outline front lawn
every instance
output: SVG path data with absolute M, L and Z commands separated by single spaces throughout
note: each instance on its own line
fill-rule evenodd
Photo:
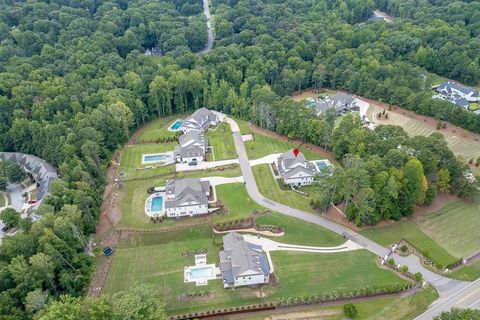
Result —
M 260 212 L 266 210 L 262 206 L 253 201 L 248 195 L 244 183 L 233 183 L 229 184 L 218 185 L 216 188 L 218 198 L 228 210 L 227 214 L 213 216 L 213 222 L 220 222 L 239 219 L 246 218 L 255 210 Z
M 476 260 L 469 265 L 467 265 L 453 272 L 449 275 L 449 277 L 460 280 L 467 281 L 473 281 L 479 278 L 480 278 L 480 260 Z
M 451 254 L 457 258 L 466 257 L 479 249 L 480 241 L 480 207 L 476 204 L 471 204 L 461 201 L 456 201 L 448 204 L 439 211 L 435 213 L 415 218 L 416 223 L 420 226 L 422 231 L 428 235 Z
M 311 212 L 315 212 L 309 205 L 311 197 L 313 197 L 313 194 L 306 196 L 295 192 L 291 190 L 282 190 L 279 185 L 280 181 L 274 179 L 271 172 L 268 164 L 262 164 L 251 167 L 258 187 L 261 194 L 267 198 L 300 210 Z
M 406 280 L 401 279 L 392 271 L 379 268 L 376 263 L 377 256 L 365 250 L 350 251 L 352 252 L 323 254 L 292 252 L 282 251 L 272 252 L 271 255 L 280 284 L 279 288 L 266 287 L 264 291 L 268 297 L 272 298 L 277 297 L 290 297 L 319 295 L 326 292 L 330 292 L 334 291 L 346 293 L 350 292 L 353 288 L 361 288 L 365 286 L 386 286 L 393 283 L 409 284 Z
M 208 140 L 209 144 L 213 149 L 214 157 L 215 161 L 231 159 L 237 158 L 237 156 L 232 134 L 229 124 L 225 123 L 221 123 L 215 130 L 209 130 L 204 134 Z
M 387 246 L 398 242 L 402 239 L 407 240 L 425 254 L 425 253 L 437 264 L 444 266 L 455 262 L 457 259 L 449 253 L 426 234 L 420 230 L 416 224 L 411 220 L 407 220 L 398 223 L 383 227 L 365 229 L 360 233 L 383 246 Z
M 268 155 L 276 153 L 282 153 L 287 151 L 293 148 L 299 148 L 300 151 L 304 153 L 305 157 L 309 160 L 325 159 L 325 156 L 319 154 L 305 147 L 301 147 L 296 143 L 290 142 L 267 136 L 257 132 L 253 133 L 254 139 L 253 141 L 246 141 L 245 146 L 249 159 L 256 159 L 261 158 Z

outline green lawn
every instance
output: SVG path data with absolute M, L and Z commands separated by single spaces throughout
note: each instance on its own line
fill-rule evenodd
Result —
M 109 295 L 129 288 L 136 282 L 149 283 L 157 287 L 165 302 L 168 314 L 175 314 L 202 310 L 274 301 L 276 297 L 321 293 L 328 290 L 349 291 L 354 288 L 369 285 L 384 285 L 395 282 L 404 282 L 392 272 L 376 267 L 374 255 L 364 250 L 346 253 L 329 254 L 275 252 L 272 257 L 280 278 L 281 288 L 267 286 L 262 288 L 266 298 L 259 298 L 259 291 L 247 288 L 238 288 L 234 290 L 224 290 L 220 280 L 209 281 L 208 285 L 197 288 L 194 284 L 184 284 L 183 279 L 183 267 L 195 264 L 193 256 L 182 256 L 183 252 L 206 249 L 209 263 L 218 263 L 218 253 L 220 247 L 214 246 L 210 227 L 197 227 L 173 232 L 153 233 L 136 233 L 121 241 L 113 257 L 113 263 L 103 292 Z M 177 295 L 196 290 L 205 290 L 211 293 L 211 297 L 179 301 Z
M 147 169 L 139 170 L 136 168 L 146 166 L 142 164 L 142 158 L 143 154 L 147 154 L 160 153 L 169 151 L 173 151 L 176 144 L 176 142 L 169 143 L 137 144 L 126 148 L 121 158 L 119 171 L 123 171 L 126 175 L 124 179 L 128 180 L 134 178 L 144 178 L 156 176 L 164 174 L 173 173 L 175 170 L 174 165 L 170 165 L 153 169 Z
M 353 288 L 360 288 L 364 286 L 383 286 L 392 283 L 409 283 L 405 280 L 401 279 L 392 271 L 378 268 L 376 261 L 377 257 L 373 254 L 365 250 L 359 250 L 350 252 L 325 254 L 290 252 L 284 251 L 271 252 L 271 255 L 280 284 L 280 288 L 267 287 L 264 291 L 268 297 L 292 297 L 319 294 L 326 292 L 336 291 L 341 292 L 348 292 Z
M 309 196 L 305 196 L 290 190 L 282 190 L 279 185 L 280 182 L 274 179 L 271 172 L 268 164 L 255 165 L 257 166 L 252 167 L 253 173 L 260 192 L 264 196 L 277 202 L 287 205 L 291 207 L 310 212 L 316 212 L 309 206 L 310 198 L 314 196 L 312 192 Z
M 230 127 L 227 123 L 222 123 L 214 130 L 208 130 L 205 135 L 209 142 L 209 145 L 213 147 L 213 150 L 215 161 L 231 159 L 237 158 L 235 147 L 232 134 Z
M 239 127 L 241 134 L 248 134 L 252 133 L 252 131 L 249 126 L 249 122 L 247 121 L 236 118 L 233 119 L 237 122 L 237 123 Z
M 2 192 L 0 192 L 0 207 L 3 207 L 7 205 L 6 201 L 6 197 L 4 193 Z
M 385 246 L 396 243 L 402 239 L 405 239 L 411 243 L 423 252 L 428 252 L 431 259 L 438 264 L 445 266 L 456 261 L 457 259 L 449 253 L 426 234 L 420 230 L 418 226 L 411 220 L 408 220 L 385 227 L 375 228 L 371 228 L 361 231 L 361 234 L 382 245 Z
M 451 278 L 454 278 L 460 280 L 469 281 L 473 281 L 479 278 L 480 278 L 480 260 L 477 260 L 472 263 L 461 268 L 456 271 L 452 272 L 450 275 Z
M 281 140 L 263 135 L 259 133 L 253 133 L 254 137 L 254 140 L 245 142 L 245 145 L 248 157 L 251 159 L 261 158 L 270 154 L 277 153 L 282 153 L 290 149 L 294 148 L 299 147 L 298 144 Z M 304 153 L 305 157 L 309 160 L 323 159 L 326 157 L 316 153 L 311 150 L 304 147 L 300 147 L 299 150 Z
M 372 299 L 366 301 L 354 302 L 354 304 L 357 309 L 358 313 L 354 320 L 411 320 L 425 311 L 431 303 L 438 298 L 438 293 L 432 288 L 416 292 L 412 299 L 411 296 L 403 297 L 391 297 Z M 290 319 L 288 318 L 301 319 L 332 320 L 344 320 L 343 304 L 333 306 L 316 306 L 304 308 L 298 310 L 291 310 L 287 309 L 282 312 L 277 311 L 273 314 L 282 317 L 279 319 Z M 254 316 L 250 317 L 246 316 L 244 320 L 269 320 L 272 318 L 265 316 Z
M 220 185 L 216 187 L 217 195 L 218 199 L 228 208 L 228 213 L 224 215 L 213 216 L 213 222 L 219 222 L 244 218 L 248 217 L 254 210 L 260 211 L 264 211 L 266 209 L 261 206 L 252 200 L 248 195 L 244 183 L 232 183 L 228 184 Z
M 272 214 L 266 216 L 262 216 L 257 219 L 258 224 L 281 226 L 285 231 L 285 235 L 281 237 L 276 237 L 271 239 L 279 242 L 291 244 L 319 246 L 337 246 L 345 242 L 345 239 L 339 235 L 333 232 L 314 224 L 308 223 L 304 221 L 273 212 Z
M 126 181 L 124 188 L 120 193 L 119 198 L 119 207 L 121 211 L 121 219 L 119 225 L 121 227 L 139 229 L 155 229 L 168 228 L 174 226 L 190 225 L 210 221 L 209 218 L 185 218 L 178 220 L 166 219 L 160 224 L 155 224 L 150 222 L 150 218 L 144 213 L 144 207 L 145 201 L 148 196 L 147 192 L 148 188 L 158 186 L 164 186 L 167 179 L 182 178 L 188 177 L 193 178 L 197 178 L 213 176 L 236 177 L 241 175 L 240 166 L 230 169 L 226 169 L 222 171 L 214 170 L 189 172 L 176 174 L 172 173 L 166 176 L 155 178 Z
M 150 141 L 156 141 L 159 139 L 169 137 L 175 137 L 178 133 L 168 131 L 168 129 L 173 122 L 177 119 L 183 119 L 187 116 L 181 114 L 179 115 L 171 116 L 164 118 L 159 118 L 149 123 L 142 133 L 138 136 L 137 141 L 141 142 Z
M 480 232 L 477 231 L 480 229 L 480 207 L 476 204 L 470 204 L 458 201 L 448 204 L 439 211 L 435 213 L 415 219 L 421 230 L 428 235 L 451 254 L 457 258 L 466 257 L 480 248 Z

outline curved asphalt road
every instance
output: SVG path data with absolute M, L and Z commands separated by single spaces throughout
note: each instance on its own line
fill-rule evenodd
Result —
M 440 296 L 440 300 L 433 304 L 431 310 L 439 304 L 445 305 L 449 298 L 461 294 L 462 290 L 472 285 L 467 282 L 450 279 L 437 274 L 423 267 L 418 257 L 414 255 L 403 257 L 396 254 L 390 254 L 390 250 L 359 234 L 351 230 L 344 226 L 331 221 L 320 216 L 315 215 L 275 202 L 261 195 L 256 184 L 239 128 L 235 121 L 227 117 L 226 121 L 230 124 L 233 134 L 235 146 L 248 194 L 254 201 L 267 208 L 285 215 L 297 218 L 321 226 L 347 238 L 380 257 L 384 257 L 389 254 L 399 264 L 408 266 L 410 273 L 421 272 L 425 280 L 435 286 Z M 420 316 L 418 319 L 431 319 L 431 316 L 425 317 Z M 477 281 L 479 286 L 480 289 L 480 281 Z M 437 308 L 439 311 L 444 308 Z
M 18 185 L 14 184 L 8 184 L 6 188 L 6 192 L 10 194 L 11 202 L 10 206 L 14 209 L 19 212 L 22 210 L 24 204 L 24 200 L 22 194 L 22 190 Z

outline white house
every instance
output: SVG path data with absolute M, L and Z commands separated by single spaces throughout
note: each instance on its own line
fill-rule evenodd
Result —
M 480 102 L 480 96 L 478 91 L 474 89 L 463 86 L 453 82 L 449 81 L 441 84 L 435 89 L 439 94 L 441 98 L 448 100 L 453 103 L 459 106 L 467 108 L 471 102 Z
M 207 149 L 208 143 L 202 131 L 196 130 L 192 130 L 180 136 L 179 141 L 179 145 L 175 148 L 174 155 L 177 162 L 182 163 L 188 163 L 194 161 L 198 163 L 205 160 L 205 156 Z
M 217 114 L 205 108 L 200 108 L 194 112 L 191 116 L 185 119 L 182 123 L 182 132 L 186 133 L 193 130 L 198 130 L 204 133 L 210 126 L 214 126 L 220 123 L 220 119 Z
M 353 96 L 342 92 L 338 92 L 333 96 L 327 96 L 325 99 L 315 100 L 315 108 L 318 114 L 320 114 L 331 108 L 335 109 L 337 114 L 343 114 L 347 113 L 351 111 L 360 111 L 359 104 L 359 100 Z
M 208 213 L 208 198 L 210 195 L 210 185 L 209 181 L 202 181 L 199 179 L 187 179 L 167 180 L 166 186 L 165 213 L 167 217 L 177 217 L 202 215 Z
M 267 256 L 262 247 L 245 241 L 243 236 L 235 232 L 231 232 L 223 237 L 224 249 L 219 252 L 220 262 L 220 270 L 223 278 L 224 288 L 263 284 L 268 283 L 270 276 L 271 268 L 269 264 Z
M 306 160 L 305 156 L 300 151 L 296 157 L 292 148 L 286 152 L 282 154 L 278 157 L 276 165 L 279 173 L 284 182 L 289 185 L 297 186 L 308 185 L 313 183 L 315 176 L 317 172 L 315 164 Z

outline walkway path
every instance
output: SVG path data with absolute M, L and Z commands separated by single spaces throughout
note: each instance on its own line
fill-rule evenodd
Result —
M 211 25 L 211 17 L 210 13 L 208 0 L 203 0 L 204 13 L 206 17 L 207 21 L 207 28 L 208 38 L 206 47 L 199 52 L 200 53 L 206 53 L 210 51 L 212 49 L 213 45 L 213 39 L 214 41 L 213 35 L 213 31 Z
M 261 158 L 252 160 L 249 161 L 251 167 L 252 166 L 253 166 L 261 164 L 270 164 L 276 161 L 281 153 L 274 153 L 276 154 L 271 154 Z
M 176 171 L 179 172 L 192 171 L 201 170 L 222 166 L 233 164 L 238 164 L 240 160 L 236 159 L 228 159 L 230 160 L 212 161 L 203 161 L 194 166 L 191 166 L 187 163 L 177 163 L 176 166 Z
M 254 201 L 267 208 L 273 211 L 321 226 L 340 235 L 352 241 L 380 257 L 388 256 L 395 259 L 396 262 L 408 266 L 410 273 L 421 272 L 425 280 L 434 285 L 438 291 L 441 298 L 447 297 L 457 292 L 468 285 L 468 282 L 450 279 L 437 274 L 423 267 L 418 257 L 411 255 L 407 257 L 402 257 L 396 254 L 391 254 L 390 250 L 359 234 L 343 226 L 322 217 L 305 212 L 273 201 L 265 197 L 259 192 L 247 155 L 238 126 L 231 126 L 235 145 L 248 194 Z M 234 120 L 230 119 L 229 124 Z
M 210 177 L 200 178 L 201 181 L 209 181 L 210 183 L 210 185 L 215 186 L 224 184 L 237 183 L 243 183 L 244 181 L 243 177 L 242 176 L 236 177 L 231 177 L 231 178 L 215 176 L 216 177 Z

